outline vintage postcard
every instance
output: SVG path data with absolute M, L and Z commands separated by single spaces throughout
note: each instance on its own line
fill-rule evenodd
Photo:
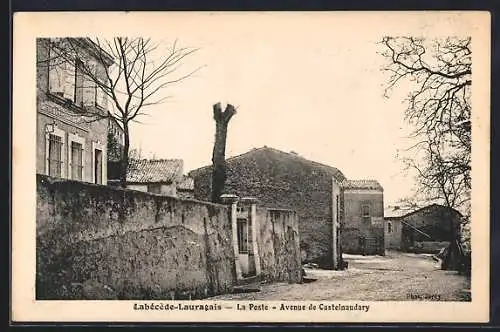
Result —
M 13 25 L 13 127 L 12 320 L 16 322 L 324 322 L 487 322 L 489 315 L 489 214 L 490 16 L 488 12 L 88 12 L 16 13 Z

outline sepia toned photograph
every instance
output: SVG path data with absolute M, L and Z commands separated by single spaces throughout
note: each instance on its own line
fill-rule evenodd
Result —
M 136 18 L 157 24 L 135 31 L 126 26 L 132 15 L 115 13 L 119 28 L 97 31 L 107 24 L 104 14 L 87 21 L 83 12 L 31 17 L 30 26 L 53 19 L 41 31 L 29 30 L 22 42 L 29 46 L 21 62 L 32 70 L 29 82 L 15 80 L 13 88 L 30 90 L 29 109 L 14 106 L 14 118 L 30 122 L 14 139 L 14 168 L 26 170 L 13 173 L 18 182 L 18 207 L 34 218 L 32 223 L 13 215 L 14 247 L 22 225 L 33 235 L 30 243 L 17 252 L 33 252 L 26 275 L 25 299 L 51 307 L 91 303 L 128 303 L 121 315 L 180 313 L 188 315 L 227 315 L 255 312 L 249 319 L 271 320 L 280 313 L 303 318 L 321 312 L 322 320 L 339 319 L 327 315 L 346 313 L 353 319 L 374 310 L 375 303 L 428 305 L 432 312 L 450 303 L 449 313 L 480 302 L 477 317 L 487 317 L 488 280 L 487 249 L 488 213 L 488 157 L 489 139 L 489 66 L 489 16 L 478 13 L 391 14 L 333 13 L 164 13 Z M 361 34 L 337 28 L 363 21 L 367 24 Z M 56 30 L 57 17 L 61 25 L 74 19 L 75 27 Z M 16 137 L 32 141 L 23 149 Z M 408 30 L 398 23 L 408 21 Z

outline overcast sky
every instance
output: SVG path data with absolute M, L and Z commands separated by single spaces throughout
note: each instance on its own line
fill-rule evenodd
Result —
M 409 132 L 402 117 L 406 107 L 402 100 L 409 91 L 403 87 L 393 92 L 390 99 L 383 98 L 383 93 L 388 77 L 380 70 L 385 60 L 377 52 L 381 51 L 380 39 L 389 32 L 401 31 L 401 18 L 396 16 L 341 14 L 281 15 L 277 17 L 270 14 L 248 15 L 225 14 L 203 15 L 203 20 L 174 20 L 166 22 L 155 33 L 169 36 L 161 41 L 167 45 L 177 38 L 179 46 L 200 47 L 199 51 L 184 63 L 180 73 L 205 65 L 196 75 L 163 93 L 175 97 L 168 102 L 147 109 L 150 116 L 140 120 L 144 123 L 132 126 L 131 147 L 141 149 L 144 157 L 184 159 L 185 172 L 211 163 L 215 124 L 212 118 L 212 106 L 215 102 L 230 103 L 238 106 L 238 112 L 230 122 L 227 143 L 227 157 L 244 153 L 255 147 L 267 146 L 286 151 L 294 151 L 306 158 L 339 168 L 350 179 L 377 179 L 384 187 L 386 204 L 408 195 L 413 185 L 413 180 L 402 171 L 402 164 L 396 157 L 399 148 L 404 148 L 408 143 L 403 140 Z M 414 30 L 427 34 L 434 29 L 427 21 L 406 20 Z

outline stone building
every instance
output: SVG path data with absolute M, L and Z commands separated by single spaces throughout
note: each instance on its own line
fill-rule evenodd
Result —
M 384 240 L 384 228 L 383 220 L 384 214 L 383 189 L 379 182 L 375 180 L 347 180 L 342 183 L 341 188 L 344 203 L 343 214 L 343 221 L 341 225 L 341 244 L 343 252 L 353 254 L 365 254 L 369 255 L 374 254 L 384 255 L 385 251 Z
M 392 207 L 388 207 L 385 211 L 384 221 L 385 245 L 387 249 L 416 252 L 421 252 L 434 253 L 449 245 L 451 239 L 454 238 L 458 240 L 460 237 L 460 224 L 461 214 L 456 210 L 437 204 L 432 204 L 412 211 L 404 210 L 396 206 Z
M 246 153 L 227 159 L 227 177 L 225 192 L 243 197 L 256 197 L 260 207 L 296 210 L 298 218 L 301 249 L 304 261 L 315 262 L 326 268 L 337 268 L 341 255 L 333 224 L 338 223 L 340 218 L 340 185 L 345 179 L 343 173 L 336 168 L 306 159 L 292 152 L 288 153 L 265 146 L 261 148 L 255 148 Z M 212 166 L 207 166 L 192 171 L 187 174 L 194 179 L 194 195 L 197 200 L 210 201 Z
M 96 76 L 106 81 L 105 69 L 113 64 L 113 58 L 102 50 L 88 38 L 40 38 L 36 40 L 37 62 L 36 83 L 37 91 L 37 151 L 36 172 L 58 178 L 65 178 L 100 184 L 107 184 L 107 145 L 108 123 L 105 117 L 108 113 L 108 102 L 106 94 L 96 86 L 95 82 L 83 74 L 82 67 L 84 63 L 95 69 Z M 95 116 L 88 117 L 92 114 L 98 114 L 104 118 L 95 120 Z

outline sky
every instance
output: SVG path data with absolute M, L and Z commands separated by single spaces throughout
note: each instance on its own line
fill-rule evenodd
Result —
M 229 123 L 226 156 L 231 157 L 265 145 L 287 152 L 293 151 L 305 158 L 336 167 L 351 179 L 377 179 L 384 188 L 384 198 L 386 205 L 410 195 L 414 184 L 413 178 L 404 171 L 402 162 L 396 157 L 399 149 L 407 147 L 409 129 L 402 116 L 406 106 L 404 99 L 409 90 L 402 86 L 391 93 L 390 98 L 384 98 L 384 90 L 389 77 L 381 70 L 386 60 L 378 53 L 383 49 L 379 43 L 386 32 L 395 29 L 397 21 L 385 20 L 383 16 L 364 17 L 352 15 L 280 16 L 258 15 L 204 15 L 202 23 L 178 19 L 176 24 L 166 22 L 163 27 L 168 33 L 155 32 L 155 40 L 168 47 L 176 37 L 179 46 L 200 48 L 184 62 L 178 73 L 183 74 L 203 65 L 196 74 L 179 84 L 160 93 L 174 97 L 162 104 L 149 107 L 145 111 L 150 115 L 140 119 L 142 123 L 133 125 L 131 131 L 131 147 L 140 149 L 144 157 L 184 159 L 184 172 L 210 164 L 214 138 L 215 124 L 212 118 L 212 105 L 217 102 L 230 103 L 238 107 L 238 112 Z M 433 27 L 421 22 L 421 31 L 430 31 Z M 161 50 L 156 56 L 161 57 Z

